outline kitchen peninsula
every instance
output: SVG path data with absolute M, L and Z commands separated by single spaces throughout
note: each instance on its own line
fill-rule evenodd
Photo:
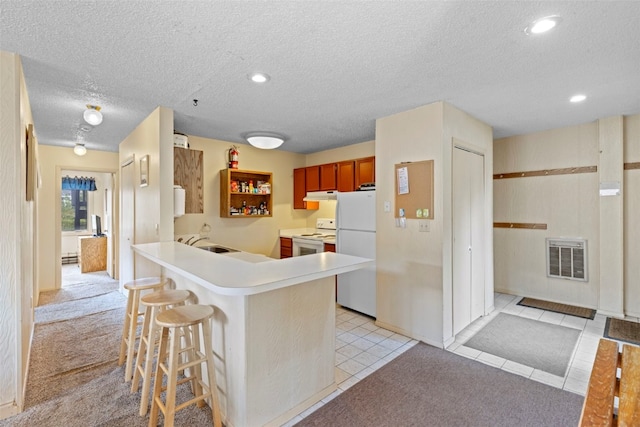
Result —
M 224 424 L 230 427 L 280 425 L 320 400 L 335 390 L 335 275 L 363 268 L 370 264 L 372 260 L 329 252 L 278 260 L 259 255 L 240 252 L 220 254 L 175 242 L 162 242 L 133 245 L 135 253 L 160 265 L 163 277 L 174 281 L 176 289 L 188 289 L 196 295 L 200 304 L 209 304 L 214 307 L 213 340 L 217 379 Z

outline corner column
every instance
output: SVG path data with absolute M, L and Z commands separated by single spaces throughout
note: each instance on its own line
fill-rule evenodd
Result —
M 599 251 L 600 255 L 600 283 L 598 309 L 598 313 L 609 316 L 624 318 L 624 242 L 623 238 L 624 224 L 623 175 L 624 171 L 623 142 L 623 116 L 616 116 L 598 120 L 599 160 L 598 170 L 600 187 L 599 209 L 600 213 Z

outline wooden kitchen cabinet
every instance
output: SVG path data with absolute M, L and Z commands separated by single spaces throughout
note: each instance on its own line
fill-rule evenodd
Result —
M 340 192 L 350 192 L 356 190 L 355 183 L 355 163 L 352 159 L 348 161 L 338 162 L 337 165 L 337 190 Z
M 314 191 L 320 191 L 320 166 L 311 166 L 305 168 L 305 187 L 307 192 Z
M 337 190 L 337 163 L 331 163 L 327 164 L 320 165 L 320 191 Z
M 361 184 L 366 183 L 375 183 L 375 157 L 366 157 L 368 158 L 355 159 L 355 188 L 358 188 Z
M 220 217 L 227 218 L 268 217 L 272 217 L 272 173 L 266 172 L 253 171 L 233 169 L 224 169 L 220 171 Z M 254 191 L 250 191 L 249 184 L 253 185 Z
M 194 213 L 203 213 L 203 151 L 174 147 L 174 185 L 180 185 L 185 191 L 185 214 Z
M 327 252 L 336 252 L 335 245 L 336 244 L 330 243 L 324 243 L 324 251 Z
M 306 195 L 307 188 L 306 185 L 306 168 L 299 168 L 293 170 L 293 209 L 300 209 L 317 210 L 319 207 L 319 202 L 315 201 L 306 202 L 303 200 Z
M 292 257 L 293 253 L 292 252 L 292 238 L 282 237 L 280 237 L 280 259 Z
M 306 167 L 306 192 L 315 191 L 321 191 L 336 190 L 337 186 L 336 176 L 337 178 L 337 168 L 336 163 L 331 163 L 327 164 L 311 166 Z

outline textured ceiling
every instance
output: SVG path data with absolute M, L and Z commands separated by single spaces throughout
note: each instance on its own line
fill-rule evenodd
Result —
M 0 0 L 0 49 L 21 54 L 38 138 L 41 144 L 71 146 L 83 140 L 88 149 L 117 151 L 119 143 L 159 105 L 175 110 L 175 130 L 187 134 L 242 143 L 244 134 L 253 131 L 279 132 L 287 138 L 281 150 L 308 153 L 375 139 L 375 119 L 434 102 L 446 101 L 493 126 L 495 138 L 594 121 L 602 117 L 640 113 L 640 1 L 539 1 L 65 1 Z M 560 15 L 564 21 L 549 34 L 528 37 L 523 30 L 530 21 L 548 15 Z M 80 129 L 82 113 L 87 103 L 101 105 L 105 121 L 88 133 Z M 271 75 L 269 83 L 256 86 L 246 76 L 257 70 Z M 589 98 L 581 104 L 570 104 L 567 98 L 576 93 L 585 93 Z

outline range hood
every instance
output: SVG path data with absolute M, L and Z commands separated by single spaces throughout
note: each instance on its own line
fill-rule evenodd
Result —
M 317 191 L 313 192 L 307 192 L 303 200 L 306 201 L 316 201 L 333 200 L 337 200 L 338 191 Z

